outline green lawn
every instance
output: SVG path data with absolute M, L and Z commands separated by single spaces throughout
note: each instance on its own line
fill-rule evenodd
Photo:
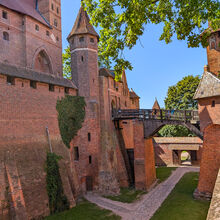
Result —
M 120 216 L 114 215 L 111 211 L 99 208 L 98 206 L 87 201 L 83 201 L 75 207 L 67 211 L 51 216 L 45 218 L 45 220 L 120 220 L 121 218 Z
M 118 201 L 126 203 L 131 203 L 139 199 L 142 195 L 147 193 L 146 191 L 136 190 L 133 188 L 121 188 L 120 191 L 120 195 L 116 196 L 106 196 L 106 198 L 116 201 Z M 177 167 L 158 167 L 160 168 L 156 168 L 156 172 L 157 178 L 158 179 L 160 180 L 158 182 L 160 183 L 167 179 L 176 168 Z
M 135 201 L 136 200 L 138 200 L 141 196 L 142 195 L 147 193 L 147 192 L 139 190 L 135 190 L 134 188 L 121 188 L 120 191 L 120 195 L 116 196 L 106 196 L 106 198 L 116 201 L 118 201 L 126 203 L 131 203 Z
M 175 167 L 159 167 L 157 168 L 156 169 L 156 176 L 159 181 L 157 182 L 160 183 L 164 181 L 171 175 L 172 171 L 173 171 L 177 168 Z
M 210 203 L 207 201 L 198 201 L 193 199 L 193 193 L 198 183 L 198 173 L 186 173 L 182 178 L 171 193 L 167 198 L 162 205 L 151 219 L 152 220 L 205 220 L 207 215 Z

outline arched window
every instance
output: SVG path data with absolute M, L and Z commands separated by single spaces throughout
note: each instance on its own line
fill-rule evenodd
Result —
M 7 32 L 3 32 L 3 39 L 7 41 L 9 41 L 9 34 Z
M 45 51 L 40 51 L 37 56 L 36 56 L 34 65 L 34 69 L 40 72 L 51 73 L 52 73 L 52 70 L 50 61 L 48 56 Z

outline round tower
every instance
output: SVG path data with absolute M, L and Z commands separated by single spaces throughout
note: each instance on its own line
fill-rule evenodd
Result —
M 209 46 L 207 48 L 207 55 L 209 71 L 213 73 L 218 76 L 220 75 L 220 29 L 217 31 L 212 33 L 210 37 L 209 38 Z
M 79 11 L 78 15 L 72 30 L 68 37 L 69 45 L 70 43 L 71 58 L 72 80 L 75 82 L 78 88 L 78 95 L 86 97 L 98 97 L 98 39 L 98 35 L 91 24 L 90 25 L 90 20 L 86 11 L 81 7 Z

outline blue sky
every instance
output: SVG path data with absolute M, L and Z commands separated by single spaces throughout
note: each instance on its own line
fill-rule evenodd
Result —
M 169 86 L 174 85 L 185 76 L 190 75 L 201 75 L 203 72 L 203 68 L 207 63 L 206 50 L 203 48 L 188 48 L 186 41 L 179 41 L 174 39 L 173 42 L 167 45 L 165 42 L 159 41 L 159 38 L 163 27 L 159 25 L 147 25 L 144 34 L 141 38 L 141 44 L 138 42 L 136 46 L 131 50 L 129 50 L 124 54 L 126 59 L 130 60 L 134 68 L 132 71 L 126 71 L 129 88 L 132 88 L 141 98 L 140 100 L 141 108 L 152 108 L 156 96 L 162 108 L 164 105 L 164 100 Z M 61 0 L 62 4 L 62 17 L 63 39 L 63 50 L 67 47 L 68 43 L 66 39 L 71 30 L 80 7 L 80 0 Z

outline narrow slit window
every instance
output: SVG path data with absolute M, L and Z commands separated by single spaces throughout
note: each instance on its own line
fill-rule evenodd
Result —
M 6 11 L 2 11 L 2 18 L 7 19 L 8 19 L 8 13 Z
M 3 32 L 3 38 L 5 41 L 9 41 L 9 34 L 7 32 Z
M 65 94 L 69 94 L 69 88 L 65 88 Z
M 79 40 L 80 42 L 84 42 L 84 37 L 80 37 Z
M 50 84 L 49 85 L 49 91 L 54 92 L 54 85 Z
M 79 151 L 78 147 L 74 147 L 74 159 L 75 161 L 79 161 Z
M 88 133 L 88 140 L 90 143 L 91 139 L 91 133 Z
M 50 34 L 50 33 L 47 29 L 46 34 L 48 37 Z
M 7 84 L 10 85 L 15 85 L 15 78 L 11 76 L 7 76 Z
M 84 62 L 84 58 L 85 57 L 81 56 L 81 61 Z
M 36 81 L 30 81 L 30 87 L 34 89 L 38 88 L 37 87 L 37 85 Z
M 89 159 L 89 164 L 92 164 L 92 156 L 90 154 Z
M 57 19 L 54 19 L 54 26 L 57 27 L 58 25 Z
M 215 100 L 213 100 L 211 106 L 211 107 L 215 107 Z
M 57 6 L 57 14 L 59 14 L 59 8 Z
M 35 28 L 36 29 L 34 30 L 39 31 L 39 27 L 36 23 Z
M 54 6 L 52 2 L 51 7 L 51 9 L 54 10 Z

